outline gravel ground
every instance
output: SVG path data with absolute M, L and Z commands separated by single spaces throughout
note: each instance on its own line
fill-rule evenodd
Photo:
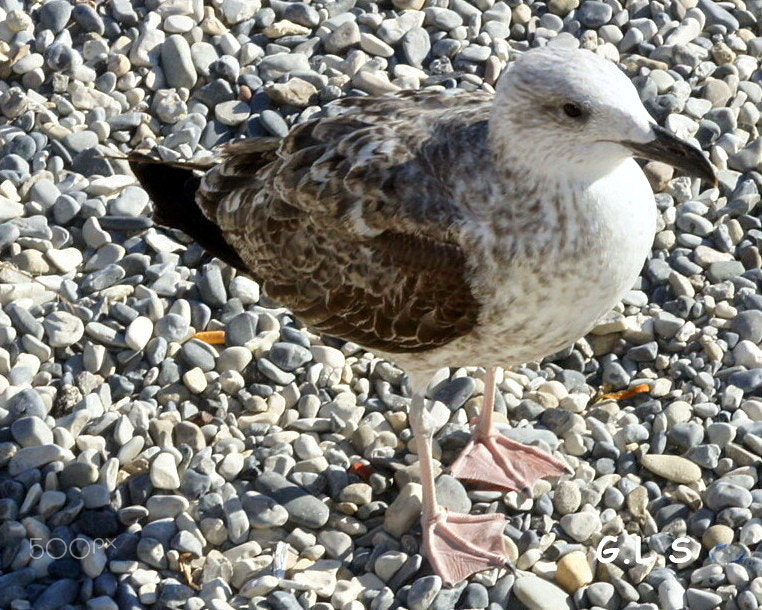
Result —
M 277 0 L 164 0 L 92 2 L 0 0 L 0 595 L 0 608 L 342 609 L 575 608 L 754 609 L 762 600 L 762 491 L 756 488 L 762 453 L 762 224 L 760 220 L 762 71 L 762 1 L 752 0 L 581 1 L 347 0 L 308 3 Z M 210 258 L 183 236 L 152 226 L 148 197 L 115 154 L 151 146 L 165 159 L 204 158 L 213 147 L 240 136 L 280 135 L 338 97 L 425 88 L 490 89 L 513 52 L 544 44 L 580 45 L 620 63 L 661 125 L 705 149 L 718 170 L 719 188 L 707 190 L 656 162 L 646 166 L 661 215 L 653 251 L 634 290 L 587 337 L 555 357 L 507 372 L 498 394 L 498 410 L 512 425 L 511 437 L 561 452 L 575 471 L 556 484 L 539 483 L 531 500 L 497 492 L 468 490 L 446 474 L 438 479 L 440 501 L 455 511 L 507 513 L 506 539 L 520 569 L 517 575 L 494 570 L 447 589 L 419 553 L 419 487 L 415 481 L 403 371 L 352 344 L 326 343 L 260 296 L 257 284 Z M 467 423 L 482 399 L 482 370 L 441 371 L 433 383 L 441 461 L 448 465 L 467 437 Z M 191 337 L 196 331 L 224 328 L 228 344 L 213 347 Z M 596 402 L 600 390 L 640 390 Z

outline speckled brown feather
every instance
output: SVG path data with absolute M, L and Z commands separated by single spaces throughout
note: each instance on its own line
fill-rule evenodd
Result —
M 216 224 L 270 297 L 284 304 L 313 328 L 386 352 L 411 352 L 437 348 L 469 332 L 476 323 L 480 307 L 470 289 L 459 227 L 467 208 L 452 171 L 465 147 L 483 147 L 486 153 L 486 122 L 492 97 L 483 93 L 447 95 L 411 92 L 387 97 L 345 99 L 333 106 L 336 115 L 311 120 L 295 127 L 284 140 L 242 140 L 226 146 L 221 163 L 204 175 L 196 200 L 206 216 Z

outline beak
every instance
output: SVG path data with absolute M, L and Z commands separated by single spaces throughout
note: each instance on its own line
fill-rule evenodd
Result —
M 698 177 L 717 187 L 717 180 L 712 166 L 699 149 L 678 138 L 665 129 L 655 124 L 652 127 L 653 138 L 644 143 L 629 141 L 621 142 L 637 156 L 656 161 L 662 162 L 684 171 L 689 175 Z

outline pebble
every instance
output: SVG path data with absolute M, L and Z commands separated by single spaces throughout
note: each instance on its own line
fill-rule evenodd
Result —
M 178 34 L 174 34 L 166 38 L 161 47 L 161 60 L 167 82 L 171 87 L 180 87 L 191 88 L 196 84 L 197 78 L 197 74 L 192 59 L 190 47 L 184 37 Z
M 593 581 L 593 575 L 585 554 L 579 551 L 572 551 L 561 558 L 557 563 L 555 579 L 559 586 L 568 592 L 573 593 Z
M 325 525 L 329 516 L 329 509 L 317 498 L 309 494 L 297 486 L 291 483 L 282 476 L 274 472 L 265 472 L 255 480 L 255 487 L 259 492 L 272 498 L 287 510 L 290 522 L 296 526 L 317 529 Z
M 602 2 L 595 0 L 590 0 L 585 2 L 582 2 L 577 12 L 577 17 L 583 26 L 590 28 L 597 28 L 607 23 L 611 20 L 613 13 L 611 6 Z
M 643 466 L 653 473 L 670 481 L 678 483 L 687 484 L 694 483 L 701 479 L 701 468 L 688 460 L 679 456 L 650 454 L 645 456 L 640 460 Z
M 161 452 L 152 460 L 150 472 L 151 482 L 156 488 L 169 490 L 173 490 L 180 487 L 180 480 L 174 456 L 166 452 Z
M 150 319 L 142 316 L 139 316 L 130 323 L 125 333 L 125 341 L 128 347 L 136 351 L 144 349 L 153 334 L 154 326 Z
M 412 584 L 408 593 L 407 602 L 409 610 L 425 610 L 429 608 L 441 589 L 442 587 L 442 581 L 440 577 L 436 575 L 432 575 L 419 578 Z
M 73 459 L 73 454 L 68 450 L 52 444 L 23 447 L 17 451 L 8 464 L 8 472 L 11 476 L 15 476 L 25 471 L 59 461 L 68 461 Z
M 573 513 L 579 509 L 581 501 L 581 495 L 579 487 L 574 483 L 570 481 L 562 481 L 557 484 L 553 498 L 553 503 L 556 510 L 560 515 L 565 515 Z
M 65 311 L 55 311 L 44 318 L 43 323 L 48 343 L 51 347 L 60 348 L 68 347 L 78 342 L 84 336 L 84 324 L 77 316 Z
M 410 482 L 405 485 L 390 505 L 386 512 L 384 522 L 384 528 L 392 535 L 398 537 L 408 531 L 420 518 L 421 504 L 421 488 L 420 484 Z
M 546 610 L 550 608 L 563 609 L 574 607 L 572 602 L 566 593 L 559 587 L 541 578 L 531 575 L 522 576 L 516 579 L 513 589 L 513 594 L 530 610 Z

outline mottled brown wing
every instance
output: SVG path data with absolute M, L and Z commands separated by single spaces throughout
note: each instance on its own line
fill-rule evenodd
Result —
M 470 170 L 456 167 L 466 148 L 485 147 L 486 124 L 491 98 L 485 94 L 446 95 L 425 93 L 341 101 L 337 115 L 309 121 L 295 127 L 281 144 L 275 156 L 269 148 L 263 153 L 252 140 L 228 146 L 222 163 L 205 175 L 196 199 L 206 215 L 220 226 L 225 237 L 246 263 L 270 297 L 291 308 L 302 320 L 320 331 L 388 352 L 417 351 L 435 348 L 469 332 L 476 323 L 480 307 L 470 290 L 460 228 L 468 210 L 457 172 Z M 263 155 L 272 155 L 272 160 L 263 164 Z

